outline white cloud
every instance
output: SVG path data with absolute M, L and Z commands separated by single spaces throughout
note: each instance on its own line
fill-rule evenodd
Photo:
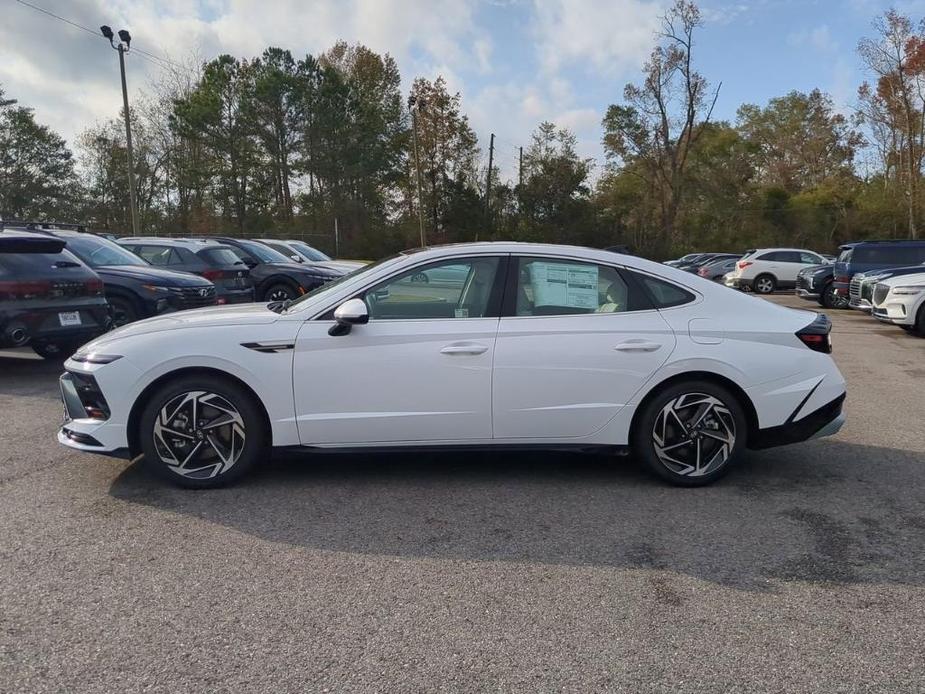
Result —
M 611 0 L 605 3 L 594 0 L 534 0 L 535 13 L 534 28 L 537 39 L 538 58 L 548 71 L 555 72 L 569 65 L 587 66 L 591 70 L 600 71 L 611 74 L 638 69 L 651 51 L 654 42 L 652 37 L 659 27 L 659 19 L 664 13 L 666 0 Z

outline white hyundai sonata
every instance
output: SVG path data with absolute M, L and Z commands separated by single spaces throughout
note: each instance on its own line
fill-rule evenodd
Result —
M 835 433 L 842 425 L 845 382 L 831 358 L 830 323 L 824 315 L 781 307 L 678 270 L 643 259 L 579 247 L 509 243 L 476 243 L 413 250 L 365 267 L 292 302 L 230 306 L 187 311 L 129 324 L 88 343 L 67 361 L 60 385 L 67 418 L 57 437 L 62 444 L 82 451 L 128 457 L 143 456 L 148 469 L 186 487 L 213 487 L 235 480 L 277 448 L 367 450 L 453 447 L 629 450 L 662 478 L 686 487 L 708 483 L 726 472 L 745 449 L 780 445 Z

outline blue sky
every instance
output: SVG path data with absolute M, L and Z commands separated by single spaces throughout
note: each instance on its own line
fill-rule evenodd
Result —
M 223 52 L 250 57 L 269 45 L 280 45 L 298 54 L 323 51 L 339 38 L 395 55 L 407 90 L 414 76 L 442 76 L 459 92 L 486 156 L 489 132 L 497 133 L 497 158 L 506 177 L 515 175 L 516 146 L 528 144 L 530 132 L 541 120 L 551 120 L 576 131 L 582 154 L 600 159 L 600 122 L 607 105 L 620 99 L 625 82 L 639 79 L 641 65 L 652 46 L 659 17 L 670 0 L 199 0 L 29 0 L 33 3 L 92 29 L 104 23 L 131 29 L 137 47 L 180 63 Z M 925 14 L 925 0 L 701 0 L 706 25 L 697 36 L 695 63 L 712 84 L 723 83 L 714 117 L 732 120 L 741 102 L 766 103 L 768 99 L 795 89 L 806 91 L 818 87 L 831 94 L 839 108 L 849 112 L 864 75 L 855 50 L 859 38 L 872 32 L 871 21 L 892 5 L 919 21 Z M 73 140 L 84 127 L 118 113 L 120 103 L 115 55 L 101 39 L 9 0 L 0 0 L 4 18 L 0 31 L 5 60 L 0 61 L 0 80 L 8 94 L 35 108 L 37 117 Z M 129 80 L 134 98 L 139 98 L 159 72 L 156 61 L 129 55 Z

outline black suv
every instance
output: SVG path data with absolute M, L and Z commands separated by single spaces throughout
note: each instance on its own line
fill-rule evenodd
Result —
M 155 267 L 115 242 L 101 236 L 75 231 L 49 230 L 45 232 L 67 240 L 67 249 L 98 273 L 104 284 L 106 296 L 113 309 L 113 324 L 119 326 L 144 318 L 167 312 L 204 307 L 216 304 L 216 288 L 212 282 L 194 274 Z
M 75 256 L 65 250 L 65 240 L 18 230 L 2 230 L 0 234 L 0 347 L 19 347 L 29 344 L 36 353 L 46 359 L 61 359 L 73 353 L 79 346 L 110 328 L 110 310 L 105 297 L 101 279 Z
M 277 250 L 257 241 L 227 237 L 208 237 L 210 239 L 231 247 L 250 270 L 250 275 L 255 288 L 255 297 L 257 301 L 282 301 L 295 298 L 328 282 L 342 277 L 345 273 L 344 269 L 309 263 L 302 264 L 292 261 Z
M 247 266 L 235 253 L 231 247 L 211 241 L 200 241 L 177 238 L 139 237 L 124 237 L 117 242 L 155 266 L 177 271 L 191 272 L 209 280 L 215 285 L 218 304 L 228 304 L 250 302 L 254 301 L 254 290 Z

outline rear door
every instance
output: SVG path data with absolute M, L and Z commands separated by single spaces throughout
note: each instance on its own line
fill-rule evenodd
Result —
M 494 435 L 496 439 L 585 438 L 605 426 L 665 361 L 675 347 L 675 336 L 665 320 L 652 306 L 640 284 L 613 266 L 557 257 L 521 257 L 513 259 L 496 343 L 492 385 Z

